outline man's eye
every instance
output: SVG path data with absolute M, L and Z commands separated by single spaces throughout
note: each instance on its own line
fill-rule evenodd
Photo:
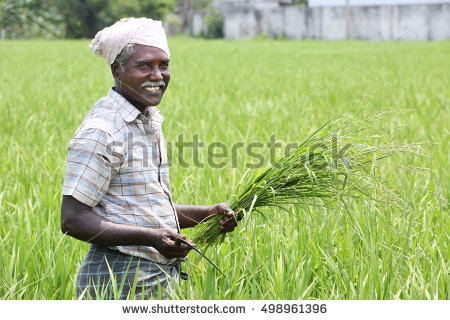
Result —
M 166 64 L 163 64 L 159 67 L 163 70 L 167 70 L 169 68 L 169 64 L 165 63 Z

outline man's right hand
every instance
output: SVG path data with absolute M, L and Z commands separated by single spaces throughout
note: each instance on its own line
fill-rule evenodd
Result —
M 134 245 L 151 246 L 167 258 L 184 258 L 192 248 L 184 244 L 175 241 L 178 239 L 186 240 L 186 236 L 167 228 L 155 229 L 139 226 L 115 223 L 98 214 L 90 207 L 80 202 L 71 196 L 65 195 L 64 194 L 61 207 L 61 226 L 62 232 L 75 238 L 81 240 L 96 244 L 105 247 Z M 191 240 L 187 241 L 194 246 Z
M 153 247 L 161 254 L 168 259 L 173 258 L 185 258 L 191 249 L 190 247 L 183 243 L 177 244 L 176 241 L 179 238 L 186 240 L 186 235 L 176 233 L 170 229 L 163 228 L 154 230 L 155 238 Z M 190 240 L 187 241 L 195 247 L 196 245 Z

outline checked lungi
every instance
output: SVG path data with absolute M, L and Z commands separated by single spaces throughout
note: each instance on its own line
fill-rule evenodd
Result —
M 127 255 L 115 250 L 91 244 L 90 248 L 78 272 L 76 282 L 76 295 L 77 299 L 114 299 L 119 297 L 114 295 L 113 284 L 111 280 L 109 268 L 114 276 L 118 289 L 124 281 L 123 289 L 120 293 L 120 299 L 134 298 L 130 296 L 135 280 L 136 282 L 134 299 L 167 299 L 166 292 L 172 291 L 174 282 L 178 283 L 181 266 L 180 260 L 176 260 L 175 263 L 168 265 L 155 263 L 148 260 Z

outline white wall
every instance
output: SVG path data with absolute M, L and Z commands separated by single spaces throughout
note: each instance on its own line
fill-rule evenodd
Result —
M 442 3 L 446 3 L 450 2 L 449 0 L 349 0 L 351 6 L 361 6 L 384 5 L 398 5 L 419 4 L 429 4 Z M 312 7 L 325 6 L 345 6 L 347 0 L 308 0 L 308 6 Z
M 305 39 L 306 38 L 332 40 L 341 40 L 347 38 L 347 24 L 349 28 L 348 38 L 375 41 L 398 40 L 434 41 L 450 39 L 450 5 L 444 4 L 417 4 L 411 5 L 359 6 L 351 7 L 348 17 L 344 7 L 320 7 L 288 6 L 266 9 L 248 7 L 244 8 L 234 5 L 220 9 L 224 20 L 224 36 L 228 39 L 240 39 L 251 38 L 262 33 L 271 38 Z M 203 13 L 195 13 L 191 25 L 191 34 L 196 35 L 203 29 Z

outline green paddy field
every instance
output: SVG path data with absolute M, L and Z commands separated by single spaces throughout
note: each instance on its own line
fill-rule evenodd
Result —
M 166 119 L 163 125 L 166 141 L 173 146 L 171 156 L 171 178 L 173 199 L 178 203 L 195 204 L 212 204 L 229 200 L 247 164 L 258 162 L 244 148 L 255 141 L 263 145 L 259 151 L 268 166 L 272 150 L 268 145 L 273 137 L 283 145 L 301 141 L 330 118 L 341 113 L 370 112 L 388 108 L 395 112 L 378 125 L 387 128 L 386 134 L 402 143 L 427 142 L 420 157 L 405 156 L 394 159 L 391 165 L 400 169 L 381 174 L 394 183 L 406 206 L 376 208 L 352 202 L 347 208 L 290 207 L 290 212 L 266 210 L 266 219 L 257 216 L 246 221 L 219 247 L 209 250 L 208 254 L 228 275 L 224 278 L 193 252 L 184 268 L 190 275 L 190 279 L 181 283 L 173 298 L 186 299 L 449 299 L 449 206 L 450 42 L 336 42 L 267 40 L 231 41 L 210 41 L 180 37 L 170 39 L 172 80 L 159 108 Z M 60 200 L 65 171 L 68 143 L 77 127 L 96 100 L 107 94 L 112 78 L 104 60 L 94 55 L 88 47 L 89 41 L 0 41 L 0 299 L 75 299 L 74 280 L 89 245 L 63 235 L 60 230 Z M 205 145 L 194 152 L 186 147 L 182 158 L 176 144 L 181 134 L 186 142 L 197 140 Z M 229 152 L 220 159 L 211 161 L 212 143 L 223 143 Z M 274 151 L 276 157 L 284 153 L 281 147 Z

